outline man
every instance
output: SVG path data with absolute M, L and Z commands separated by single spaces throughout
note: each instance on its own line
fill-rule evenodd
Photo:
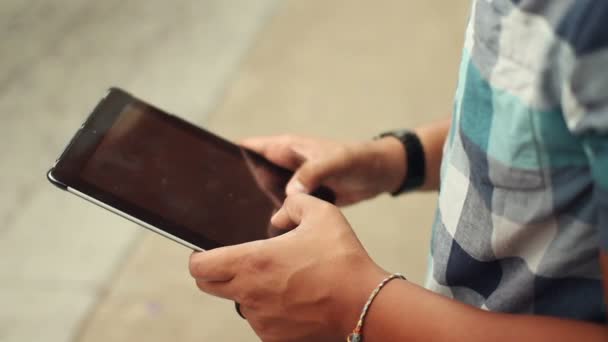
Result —
M 608 291 L 608 39 L 608 3 L 602 1 L 475 0 L 468 29 L 452 119 L 416 129 L 411 133 L 391 132 L 374 141 L 351 144 L 288 136 L 249 139 L 243 143 L 276 163 L 297 171 L 287 188 L 288 198 L 271 223 L 290 232 L 276 238 L 194 254 L 189 265 L 201 291 L 240 302 L 242 313 L 263 341 L 337 341 L 351 333 L 365 305 L 367 311 L 362 332 L 365 341 L 573 341 L 608 341 L 604 296 Z M 370 259 L 339 209 L 305 194 L 322 184 L 336 191 L 338 205 L 348 205 L 387 192 L 397 194 L 415 189 L 441 191 L 431 245 L 432 260 L 426 289 L 395 279 L 382 288 L 368 308 L 365 302 L 388 274 Z

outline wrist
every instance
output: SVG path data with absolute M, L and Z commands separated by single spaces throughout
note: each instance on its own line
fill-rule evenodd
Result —
M 341 338 L 345 337 L 350 334 L 357 323 L 362 310 L 371 293 L 381 281 L 390 274 L 371 262 L 369 267 L 363 268 L 353 268 L 353 271 L 344 280 L 343 286 L 338 291 L 336 305 L 334 313 L 337 331 Z
M 387 136 L 373 141 L 374 146 L 377 152 L 376 165 L 380 169 L 379 173 L 381 176 L 380 192 L 385 193 L 383 192 L 393 193 L 399 189 L 407 175 L 407 166 L 406 151 L 402 142 L 394 136 Z

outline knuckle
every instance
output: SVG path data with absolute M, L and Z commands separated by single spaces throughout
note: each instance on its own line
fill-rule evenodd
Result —
M 247 257 L 244 265 L 249 273 L 255 274 L 269 271 L 273 264 L 272 259 L 268 257 L 263 254 L 259 253 L 259 254 Z
M 320 160 L 316 161 L 311 161 L 302 166 L 299 171 L 299 179 L 304 182 L 311 183 L 320 182 L 326 177 L 333 171 L 333 166 L 331 160 Z
M 259 308 L 263 300 L 263 297 L 259 291 L 252 290 L 246 290 L 236 295 L 234 299 L 243 306 L 251 309 L 255 311 Z
M 318 208 L 318 212 L 323 216 L 330 216 L 335 214 L 338 210 L 336 206 L 328 202 L 324 201 L 319 201 Z
M 298 204 L 305 200 L 306 200 L 307 195 L 302 193 L 293 193 L 295 194 L 290 194 L 286 199 L 284 205 L 284 206 L 290 208 L 288 209 L 293 209 L 297 208 Z

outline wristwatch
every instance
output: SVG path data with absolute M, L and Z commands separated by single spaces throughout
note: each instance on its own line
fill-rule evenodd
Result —
M 378 139 L 391 136 L 396 138 L 403 144 L 405 151 L 407 163 L 407 167 L 406 176 L 401 185 L 396 191 L 391 194 L 393 196 L 397 196 L 401 194 L 418 188 L 424 184 L 426 172 L 425 157 L 424 150 L 421 142 L 417 135 L 413 132 L 408 130 L 397 130 L 382 133 L 376 138 Z

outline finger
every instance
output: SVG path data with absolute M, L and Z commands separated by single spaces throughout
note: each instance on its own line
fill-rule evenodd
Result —
M 290 135 L 285 135 L 283 136 L 256 137 L 245 139 L 240 144 L 244 147 L 249 149 L 263 156 L 269 160 L 280 166 L 293 170 L 297 169 L 306 159 L 304 155 L 298 152 L 298 149 L 296 145 L 301 144 L 300 139 Z
M 281 209 L 275 213 L 271 219 L 271 232 L 268 236 L 276 237 L 284 234 L 296 228 L 299 225 L 288 218 L 283 218 L 287 214 L 280 213 Z M 274 224 L 275 220 L 279 220 L 278 224 Z
M 259 136 L 261 137 L 251 137 L 240 141 L 239 144 L 261 154 L 263 154 L 269 143 L 270 143 L 276 139 L 276 137 L 268 136 L 263 136 L 265 137 Z
M 232 282 L 219 282 L 209 281 L 197 279 L 195 281 L 198 288 L 202 291 L 208 294 L 218 297 L 232 300 L 234 299 L 235 293 Z
M 286 187 L 286 193 L 289 195 L 299 193 L 309 193 L 319 187 L 326 179 L 340 171 L 344 166 L 344 160 L 341 158 L 333 158 L 320 161 L 310 161 L 306 162 L 298 169 L 289 182 Z
M 329 205 L 328 203 L 308 195 L 302 194 L 296 194 L 288 196 L 280 210 L 271 218 L 272 225 L 280 229 L 288 229 L 296 227 L 304 220 L 307 215 L 309 215 L 322 206 Z
M 189 269 L 191 274 L 194 278 L 207 281 L 223 282 L 232 280 L 237 273 L 240 265 L 248 256 L 255 255 L 257 251 L 264 242 L 260 240 L 242 244 L 218 248 L 207 251 L 194 253 L 190 256 Z

